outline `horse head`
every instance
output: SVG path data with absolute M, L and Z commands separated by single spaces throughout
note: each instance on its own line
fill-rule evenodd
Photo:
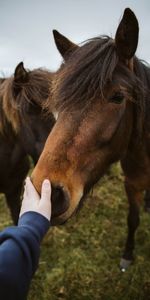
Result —
M 47 140 L 44 149 L 36 166 L 32 174 L 32 179 L 36 189 L 40 192 L 42 182 L 44 178 L 49 178 L 52 183 L 52 197 L 55 204 L 55 212 L 52 210 L 52 224 L 56 225 L 63 223 L 71 217 L 78 208 L 89 191 L 105 172 L 110 165 L 124 156 L 127 150 L 132 133 L 133 123 L 133 106 L 138 97 L 137 86 L 137 79 L 133 72 L 134 62 L 134 56 L 138 42 L 138 31 L 139 31 L 137 18 L 131 10 L 127 8 L 117 29 L 115 39 L 107 37 L 99 37 L 91 39 L 79 47 L 75 45 L 64 36 L 54 30 L 54 36 L 57 47 L 64 59 L 64 63 L 56 73 L 52 83 L 52 95 L 58 117 L 56 123 Z M 59 191 L 58 195 L 55 191 Z
M 23 62 L 20 62 L 17 66 L 15 70 L 12 85 L 12 104 L 19 113 L 19 134 L 23 147 L 28 154 L 33 158 L 36 163 L 40 155 L 44 146 L 46 139 L 52 128 L 55 122 L 53 114 L 51 113 L 47 117 L 42 108 L 48 97 L 50 89 L 52 74 L 46 70 L 38 69 L 31 71 L 26 70 L 24 67 Z

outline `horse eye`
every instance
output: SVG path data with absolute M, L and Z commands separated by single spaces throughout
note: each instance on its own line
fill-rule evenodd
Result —
M 114 94 L 111 98 L 110 96 L 109 102 L 113 102 L 118 104 L 122 103 L 124 99 L 124 95 L 120 93 L 118 93 Z

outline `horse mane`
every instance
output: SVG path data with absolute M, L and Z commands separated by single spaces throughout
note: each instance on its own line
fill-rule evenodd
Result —
M 43 102 L 48 98 L 50 86 L 51 85 L 52 73 L 46 70 L 42 69 L 37 69 L 28 72 L 29 78 L 27 82 L 21 83 L 15 81 L 13 76 L 4 80 L 0 85 L 0 132 L 3 133 L 6 131 L 7 124 L 11 125 L 14 132 L 17 133 L 20 128 L 20 122 L 24 119 L 28 119 L 28 112 L 29 104 L 39 108 L 43 108 Z M 16 95 L 14 91 L 16 87 L 18 91 Z
M 150 66 L 146 61 L 138 59 L 136 56 L 134 59 L 134 69 L 135 75 L 141 80 L 139 81 L 143 83 L 143 87 L 147 90 L 144 91 L 150 92 L 149 90 L 150 88 Z
M 0 84 L 4 82 L 5 80 L 5 78 L 0 78 Z
M 76 109 L 80 109 L 85 107 L 89 102 L 93 101 L 98 97 L 103 96 L 104 88 L 106 85 L 106 83 L 112 80 L 113 73 L 116 68 L 120 68 L 120 71 L 125 75 L 124 80 L 127 86 L 133 89 L 133 85 L 136 91 L 136 95 L 140 95 L 144 93 L 144 85 L 145 81 L 135 73 L 130 72 L 127 67 L 120 63 L 118 55 L 116 49 L 115 43 L 113 39 L 107 36 L 100 36 L 86 41 L 83 46 L 78 48 L 74 53 L 72 53 L 68 59 L 56 73 L 52 85 L 52 96 L 56 102 L 56 106 L 59 110 L 63 110 L 69 107 Z M 143 97 L 138 97 L 137 102 L 143 112 L 144 108 Z M 139 65 L 139 74 L 143 67 L 143 63 L 135 57 L 136 65 Z M 143 71 L 143 77 L 147 76 Z

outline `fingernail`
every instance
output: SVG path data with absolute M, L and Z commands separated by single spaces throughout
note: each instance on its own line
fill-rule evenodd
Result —
M 47 179 L 46 178 L 43 182 L 43 184 L 44 188 L 45 188 L 49 189 L 50 187 L 50 181 Z

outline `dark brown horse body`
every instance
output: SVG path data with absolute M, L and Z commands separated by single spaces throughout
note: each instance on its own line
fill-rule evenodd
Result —
M 30 166 L 28 154 L 30 155 L 35 163 L 37 162 L 45 143 L 47 137 L 54 123 L 54 118 L 51 113 L 47 119 L 45 116 L 42 107 L 48 96 L 52 74 L 50 72 L 43 70 L 26 71 L 22 63 L 17 66 L 14 77 L 9 78 L 1 81 L 0 90 L 0 192 L 4 192 L 14 222 L 17 223 L 20 206 L 20 196 L 23 182 Z
M 149 117 L 150 109 L 149 99 L 150 91 L 150 69 L 134 56 L 138 42 L 138 22 L 134 14 L 130 9 L 126 9 L 116 33 L 115 40 L 108 37 L 100 37 L 90 40 L 81 47 L 76 46 L 67 39 L 54 30 L 54 35 L 57 47 L 64 57 L 65 62 L 55 76 L 52 87 L 52 95 L 55 101 L 55 106 L 58 113 L 58 119 L 51 133 L 48 138 L 41 156 L 32 174 L 33 182 L 40 192 L 42 180 L 46 177 L 51 179 L 54 191 L 59 187 L 63 193 L 61 210 L 52 214 L 52 223 L 56 225 L 65 222 L 77 209 L 86 194 L 105 172 L 112 163 L 120 160 L 125 174 L 125 186 L 129 202 L 128 235 L 125 250 L 121 264 L 121 268 L 126 268 L 132 259 L 134 244 L 134 234 L 139 222 L 139 205 L 141 201 L 143 191 L 150 188 L 150 121 Z

